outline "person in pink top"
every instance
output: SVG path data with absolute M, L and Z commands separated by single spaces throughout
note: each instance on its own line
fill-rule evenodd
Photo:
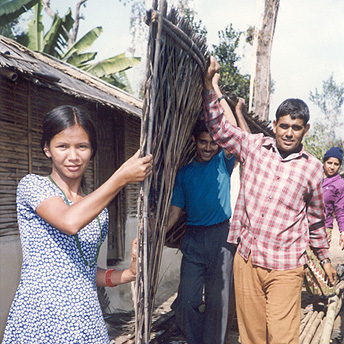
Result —
M 323 194 L 325 206 L 325 224 L 327 235 L 328 243 L 330 246 L 332 235 L 334 217 L 337 220 L 340 233 L 340 246 L 344 249 L 344 181 L 338 173 L 340 167 L 343 159 L 343 152 L 341 148 L 337 147 L 331 147 L 325 154 L 323 158 L 323 168 L 324 178 L 322 184 Z M 307 254 L 308 260 L 305 272 L 305 279 L 304 284 L 308 293 L 314 297 L 314 302 L 306 307 L 306 311 L 315 310 L 321 310 L 328 302 L 329 297 L 333 296 L 335 292 L 335 286 L 328 285 L 326 278 L 326 274 L 323 270 L 319 261 L 311 248 L 307 248 Z
M 273 125 L 275 138 L 266 137 L 262 134 L 251 134 L 231 125 L 224 115 L 213 88 L 212 80 L 219 67 L 215 58 L 211 57 L 209 67 L 204 77 L 204 118 L 211 135 L 218 145 L 230 151 L 240 162 L 242 167 L 240 190 L 233 214 L 227 242 L 237 245 L 237 250 L 234 260 L 234 279 L 237 317 L 241 344 L 299 343 L 299 333 L 301 306 L 301 292 L 303 283 L 304 269 L 307 260 L 305 251 L 308 246 L 312 247 L 321 261 L 330 283 L 336 284 L 337 274 L 329 259 L 329 250 L 324 223 L 325 218 L 322 188 L 322 164 L 314 157 L 305 151 L 302 145 L 302 139 L 309 129 L 309 109 L 301 99 L 287 99 L 278 107 Z
M 340 233 L 340 245 L 344 250 L 344 181 L 338 172 L 343 159 L 343 150 L 338 147 L 331 147 L 325 154 L 323 158 L 324 179 L 322 183 L 325 206 L 325 211 L 326 217 L 324 222 L 329 234 L 329 241 L 331 241 L 331 237 L 333 226 L 333 220 L 336 219 Z

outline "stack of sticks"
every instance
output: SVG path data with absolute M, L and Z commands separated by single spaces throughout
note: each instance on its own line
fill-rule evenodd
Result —
M 165 242 L 166 228 L 174 183 L 177 172 L 190 158 L 192 154 L 191 135 L 194 126 L 202 110 L 203 75 L 208 65 L 206 39 L 194 33 L 192 26 L 185 18 L 180 18 L 176 10 L 172 8 L 167 15 L 167 1 L 161 0 L 158 7 L 157 1 L 153 1 L 153 9 L 146 13 L 146 23 L 150 26 L 147 54 L 147 64 L 141 136 L 141 151 L 143 155 L 152 154 L 154 158 L 153 174 L 140 185 L 138 205 L 138 267 L 136 285 L 136 343 L 149 343 L 151 321 L 155 295 L 158 284 L 160 263 Z
M 329 344 L 331 340 L 331 336 L 333 331 L 335 320 L 339 314 L 342 306 L 342 302 L 344 295 L 344 280 L 338 283 L 336 290 L 336 294 L 330 298 L 329 298 L 327 307 L 320 311 L 314 310 L 308 312 L 301 321 L 300 330 L 300 344 Z

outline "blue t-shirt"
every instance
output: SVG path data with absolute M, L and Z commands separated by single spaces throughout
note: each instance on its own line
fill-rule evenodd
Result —
M 184 209 L 187 213 L 187 224 L 198 226 L 210 226 L 228 220 L 231 216 L 230 191 L 230 178 L 235 164 L 235 160 L 234 156 L 228 159 L 225 155 L 223 150 L 208 162 L 202 162 L 200 163 L 195 160 L 182 168 L 178 173 L 174 187 L 171 205 Z

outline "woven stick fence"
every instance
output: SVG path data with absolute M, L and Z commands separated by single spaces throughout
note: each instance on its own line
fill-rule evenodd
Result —
M 185 18 L 179 18 L 177 12 L 174 8 L 167 14 L 167 1 L 160 1 L 158 10 L 157 1 L 154 1 L 152 10 L 147 12 L 146 21 L 150 28 L 148 45 L 146 78 L 141 136 L 141 149 L 143 156 L 152 152 L 154 159 L 154 167 L 152 176 L 140 185 L 140 189 L 138 205 L 138 267 L 136 285 L 136 318 L 135 343 L 149 343 L 151 320 L 158 280 L 158 274 L 165 241 L 165 234 L 174 181 L 179 167 L 185 164 L 192 154 L 191 143 L 191 133 L 202 109 L 203 74 L 207 66 L 207 48 L 205 38 L 196 35 L 192 30 L 191 26 Z

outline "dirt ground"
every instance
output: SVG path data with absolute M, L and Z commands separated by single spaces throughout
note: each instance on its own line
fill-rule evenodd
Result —
M 170 306 L 177 295 L 175 294 L 157 307 L 153 315 L 152 324 L 151 339 L 150 344 L 156 344 L 160 343 L 167 344 L 184 344 L 186 341 L 176 325 L 173 313 L 170 308 Z M 135 341 L 134 337 L 135 325 L 135 321 L 133 312 L 127 312 L 123 313 L 117 313 L 106 317 L 111 344 L 133 344 Z M 332 238 L 331 248 L 330 249 L 333 266 L 338 268 L 339 271 L 343 271 L 344 258 L 344 254 L 339 245 L 339 232 L 337 228 L 334 228 Z M 344 313 L 343 308 L 336 319 L 332 336 L 332 343 L 344 343 L 344 324 L 341 323 L 344 318 Z M 240 341 L 235 319 L 230 333 L 225 344 L 239 344 Z M 305 290 L 302 291 L 302 302 L 301 317 L 305 316 L 307 305 L 312 304 L 313 300 Z

